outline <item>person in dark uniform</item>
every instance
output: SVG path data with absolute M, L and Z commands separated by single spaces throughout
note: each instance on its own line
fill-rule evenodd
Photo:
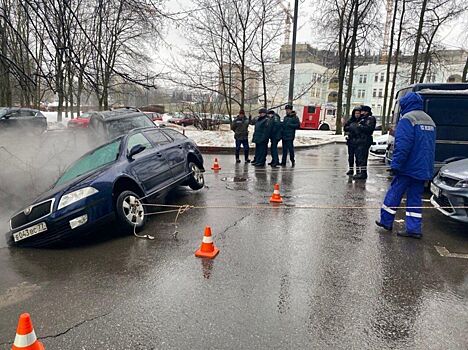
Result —
M 376 119 L 372 116 L 372 112 L 370 106 L 361 106 L 361 112 L 357 123 L 350 125 L 350 133 L 356 134 L 356 146 L 355 150 L 356 160 L 356 167 L 357 165 L 356 173 L 353 177 L 354 180 L 363 180 L 368 178 L 367 170 L 367 165 L 369 149 L 372 144 L 373 140 L 372 136 L 376 126 Z
M 293 168 L 295 165 L 294 140 L 296 131 L 300 126 L 300 121 L 293 109 L 292 105 L 286 105 L 286 114 L 283 120 L 282 137 L 282 159 L 281 166 L 286 166 L 288 153 L 289 153 L 292 166 Z
M 395 132 L 395 139 L 393 156 L 391 162 L 391 169 L 394 175 L 391 185 L 385 197 L 381 210 L 380 220 L 375 222 L 378 226 L 388 231 L 392 230 L 397 209 L 400 205 L 402 197 L 406 193 L 407 204 L 405 225 L 407 230 L 396 234 L 403 237 L 422 238 L 422 199 L 425 181 L 433 179 L 434 170 L 436 139 L 436 125 L 430 116 L 423 111 L 423 100 L 419 94 L 410 92 L 400 100 L 400 110 L 401 118 L 398 122 Z
M 269 164 L 272 168 L 277 168 L 280 163 L 279 159 L 278 148 L 278 144 L 282 137 L 282 124 L 280 116 L 272 110 L 268 110 L 268 116 L 270 120 L 271 128 L 270 136 L 271 148 L 271 156 L 272 158 Z
M 346 175 L 353 176 L 354 174 L 354 167 L 356 155 L 356 148 L 357 144 L 356 135 L 354 131 L 360 117 L 361 111 L 361 107 L 359 106 L 353 109 L 351 116 L 345 124 L 344 127 L 344 131 L 348 134 L 347 137 L 348 159 L 349 169 Z
M 248 129 L 250 124 L 243 110 L 240 110 L 238 115 L 231 125 L 231 130 L 234 131 L 234 135 L 236 148 L 235 155 L 236 159 L 236 163 L 240 163 L 240 149 L 242 145 L 244 152 L 244 158 L 246 163 L 250 163 L 249 154 L 249 146 L 248 135 L 249 131 Z
M 255 128 L 252 141 L 256 144 L 255 153 L 255 162 L 252 164 L 258 167 L 264 167 L 266 162 L 266 158 L 268 150 L 268 143 L 270 135 L 270 121 L 267 116 L 267 109 L 261 108 L 259 111 L 259 115 L 255 121 Z

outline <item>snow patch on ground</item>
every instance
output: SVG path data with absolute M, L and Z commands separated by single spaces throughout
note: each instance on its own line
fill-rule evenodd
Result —
M 171 124 L 164 122 L 156 122 L 157 125 L 163 124 L 167 127 L 172 128 L 184 133 L 188 137 L 195 141 L 199 147 L 223 147 L 230 148 L 235 146 L 234 134 L 230 129 L 229 125 L 221 125 L 220 130 L 216 131 L 206 131 L 198 130 L 192 126 L 185 128 Z M 335 131 L 303 130 L 298 130 L 296 133 L 295 146 L 311 146 L 324 144 L 332 142 L 345 142 L 346 140 L 344 135 L 335 135 Z M 65 129 L 69 118 L 68 119 L 63 116 L 62 122 L 57 122 L 57 112 L 43 112 L 47 119 L 50 130 Z M 251 141 L 254 129 L 252 125 L 249 129 L 249 141 Z M 375 132 L 374 136 L 380 135 L 380 132 Z M 253 142 L 251 145 L 254 146 Z

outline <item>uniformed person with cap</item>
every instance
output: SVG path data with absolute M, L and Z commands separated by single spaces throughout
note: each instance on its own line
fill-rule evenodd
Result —
M 356 150 L 355 148 L 357 170 L 352 179 L 359 180 L 367 179 L 368 176 L 367 171 L 367 166 L 369 151 L 373 141 L 373 136 L 372 136 L 376 126 L 376 119 L 372 116 L 372 112 L 370 106 L 363 105 L 361 108 L 361 112 L 357 123 L 350 126 L 350 131 L 356 135 Z
M 268 150 L 268 143 L 270 136 L 271 123 L 267 116 L 267 109 L 262 107 L 259 111 L 259 115 L 255 121 L 255 127 L 252 141 L 256 144 L 255 153 L 255 162 L 251 163 L 257 167 L 264 167 L 266 162 L 266 158 Z
M 268 110 L 268 116 L 270 120 L 271 125 L 270 140 L 271 146 L 270 151 L 271 149 L 271 161 L 269 165 L 274 168 L 277 168 L 280 163 L 279 159 L 278 148 L 278 144 L 282 137 L 282 124 L 280 116 L 272 110 Z
M 292 166 L 293 168 L 295 165 L 295 161 L 294 142 L 296 130 L 300 128 L 300 121 L 296 114 L 293 110 L 293 106 L 289 104 L 285 106 L 286 114 L 283 120 L 282 129 L 282 159 L 281 166 L 286 166 L 288 153 L 289 154 Z

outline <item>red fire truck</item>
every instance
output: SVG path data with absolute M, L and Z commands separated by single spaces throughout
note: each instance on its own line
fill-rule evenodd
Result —
M 317 106 L 310 105 L 306 106 L 303 106 L 302 119 L 300 116 L 301 124 L 300 129 L 325 130 L 329 130 L 334 127 L 335 123 L 335 108 L 331 108 L 331 106 L 326 106 L 325 105 L 323 109 L 322 106 Z

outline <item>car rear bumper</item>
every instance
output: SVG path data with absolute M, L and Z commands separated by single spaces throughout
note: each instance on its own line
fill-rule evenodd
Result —
M 32 236 L 16 242 L 14 241 L 13 234 L 22 230 L 12 230 L 6 234 L 7 242 L 10 246 L 25 247 L 44 247 L 56 245 L 89 235 L 105 225 L 113 221 L 116 218 L 114 212 L 103 214 L 101 209 L 96 206 L 90 206 L 77 209 L 65 215 L 55 217 L 52 215 L 47 217 L 42 220 L 47 226 L 47 230 Z M 72 220 L 80 217 L 87 214 L 87 222 L 82 225 L 72 229 L 70 223 L 71 219 Z

